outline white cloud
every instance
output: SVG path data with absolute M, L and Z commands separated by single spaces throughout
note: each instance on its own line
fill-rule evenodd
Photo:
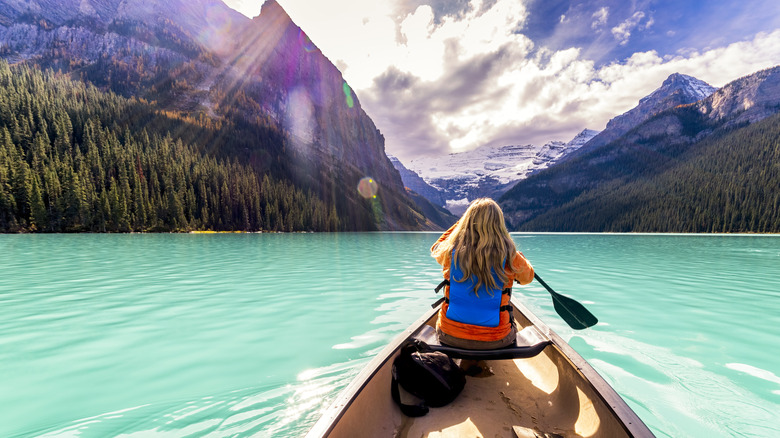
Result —
M 612 34 L 614 35 L 615 39 L 619 41 L 621 45 L 627 44 L 633 30 L 636 29 L 641 21 L 645 16 L 644 12 L 640 11 L 637 11 L 630 17 L 617 26 L 612 28 Z
M 606 25 L 608 19 L 609 11 L 609 7 L 602 7 L 591 16 L 594 20 L 591 25 L 591 28 L 595 30 Z
M 517 51 L 506 53 L 501 69 L 487 70 L 483 76 L 477 76 L 465 66 L 494 61 L 501 58 L 469 58 L 438 80 L 409 80 L 403 92 L 378 85 L 366 90 L 364 105 L 385 134 L 389 151 L 403 160 L 429 152 L 435 154 L 475 148 L 482 145 L 539 144 L 552 140 L 568 140 L 584 128 L 603 129 L 609 119 L 637 105 L 639 99 L 651 93 L 672 73 L 679 72 L 702 79 L 714 86 L 722 86 L 734 79 L 780 63 L 780 29 L 770 34 L 759 34 L 753 40 L 735 43 L 726 47 L 686 56 L 663 58 L 653 51 L 636 53 L 624 62 L 596 68 L 591 60 L 581 59 L 579 49 L 552 52 L 542 49 L 534 56 Z M 456 77 L 463 77 L 473 88 L 455 87 Z M 414 78 L 413 72 L 407 72 L 406 78 Z
M 609 119 L 628 110 L 659 86 L 668 75 L 677 72 L 694 76 L 716 86 L 722 86 L 734 79 L 780 63 L 780 31 L 755 35 L 752 39 L 705 51 L 690 51 L 664 57 L 653 51 L 636 53 L 627 60 L 599 67 L 579 49 L 553 51 L 536 45 L 522 33 L 522 26 L 528 19 L 528 11 L 519 0 L 500 0 L 484 4 L 473 0 L 471 7 L 454 16 L 438 16 L 430 6 L 422 6 L 399 13 L 400 7 L 392 1 L 332 0 L 325 2 L 312 2 L 308 0 L 278 0 L 296 23 L 302 27 L 328 58 L 339 66 L 365 109 L 385 136 L 387 151 L 404 161 L 428 153 L 436 154 L 473 148 L 487 144 L 540 144 L 552 140 L 568 140 L 584 128 L 603 129 Z M 611 31 L 615 37 L 630 38 L 632 32 L 652 26 L 652 18 L 639 11 Z M 593 23 L 607 22 L 610 10 L 593 14 Z

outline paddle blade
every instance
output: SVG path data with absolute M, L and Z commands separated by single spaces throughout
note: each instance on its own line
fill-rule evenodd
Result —
M 599 320 L 578 301 L 552 291 L 548 290 L 551 294 L 553 300 L 554 308 L 561 318 L 572 328 L 576 330 L 584 329 L 596 325 Z
M 544 281 L 539 275 L 535 273 L 534 277 L 551 295 L 554 304 L 554 308 L 561 318 L 572 328 L 578 330 L 584 329 L 592 326 L 598 323 L 598 319 L 579 302 L 571 298 L 561 295 L 556 292 L 548 285 Z

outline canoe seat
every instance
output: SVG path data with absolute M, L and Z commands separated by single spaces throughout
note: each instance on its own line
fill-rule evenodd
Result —
M 492 350 L 476 350 L 454 347 L 440 343 L 435 329 L 428 325 L 423 325 L 421 329 L 413 335 L 413 337 L 428 344 L 433 351 L 440 351 L 454 358 L 480 360 L 492 360 L 505 359 L 528 358 L 538 355 L 551 341 L 544 336 L 535 327 L 530 326 L 518 331 L 516 340 L 514 345 Z

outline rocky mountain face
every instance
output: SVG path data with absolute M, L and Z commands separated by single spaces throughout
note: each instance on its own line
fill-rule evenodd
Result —
M 446 203 L 443 193 L 438 189 L 431 186 L 415 172 L 406 168 L 402 162 L 396 157 L 388 154 L 388 156 L 391 162 L 400 175 L 404 184 L 407 188 L 420 195 L 434 204 L 438 206 L 444 206 Z
M 251 21 L 216 0 L 0 0 L 0 56 L 12 63 L 22 62 L 63 72 L 125 96 L 142 98 L 156 103 L 161 110 L 173 111 L 194 119 L 207 117 L 235 132 L 246 132 L 242 144 L 215 144 L 213 153 L 227 155 L 253 164 L 260 172 L 268 172 L 297 184 L 301 189 L 314 191 L 357 229 L 425 229 L 440 228 L 425 219 L 406 193 L 401 178 L 384 153 L 384 139 L 336 67 L 315 46 L 275 0 L 265 1 L 260 15 Z M 355 189 L 362 178 L 372 179 L 378 186 L 367 198 Z
M 127 97 L 134 96 L 157 102 L 165 109 L 193 112 L 212 106 L 208 95 L 221 66 L 220 59 L 250 20 L 216 0 L 171 1 L 145 0 L 0 0 L 0 56 L 12 63 L 22 62 L 71 74 L 74 78 L 89 82 Z
M 222 101 L 247 100 L 245 104 L 233 105 L 233 111 L 237 108 L 243 113 L 238 117 L 253 118 L 255 108 L 260 108 L 263 113 L 289 132 L 288 153 L 308 171 L 297 176 L 307 185 L 318 187 L 329 180 L 340 186 L 340 197 L 327 198 L 333 191 L 322 195 L 336 204 L 340 211 L 347 213 L 363 201 L 355 187 L 362 178 L 372 178 L 378 185 L 378 202 L 383 203 L 377 211 L 381 211 L 380 229 L 437 228 L 433 224 L 421 218 L 407 195 L 400 177 L 385 154 L 383 136 L 363 109 L 358 99 L 337 69 L 293 22 L 276 1 L 265 1 L 259 16 L 243 29 L 242 37 L 231 51 L 230 66 L 216 86 Z M 246 84 L 246 77 L 263 79 Z
M 606 191 L 605 187 L 618 187 L 641 179 L 648 180 L 685 160 L 688 152 L 694 145 L 722 135 L 727 130 L 755 122 L 780 111 L 780 65 L 736 80 L 697 102 L 673 107 L 649 117 L 613 141 L 598 147 L 586 146 L 568 159 L 517 184 L 502 197 L 500 202 L 509 221 L 517 228 L 537 217 L 566 214 L 565 205 L 572 205 L 595 190 Z M 620 206 L 612 206 L 614 214 L 620 214 Z
M 491 147 L 482 147 L 471 151 L 450 154 L 442 157 L 425 157 L 409 161 L 410 170 L 397 161 L 393 163 L 400 173 L 405 185 L 428 199 L 435 204 L 444 206 L 452 213 L 458 215 L 463 213 L 471 200 L 481 197 L 489 197 L 498 198 L 518 181 L 537 171 L 548 167 L 583 145 L 599 132 L 586 129 L 568 143 L 553 141 L 541 146 L 532 145 Z
M 780 105 L 780 66 L 776 66 L 736 80 L 719 89 L 707 99 L 697 103 L 695 107 L 713 121 L 724 121 L 729 125 L 748 123 L 754 123 L 778 112 L 778 105 Z
M 112 24 L 136 22 L 146 28 L 153 28 L 160 24 L 167 26 L 162 32 L 184 33 L 195 42 L 212 50 L 220 49 L 230 41 L 234 31 L 244 26 L 249 19 L 217 0 L 48 0 L 5 0 L 0 3 L 0 25 L 9 28 L 25 24 L 37 25 L 47 30 L 63 27 L 68 28 L 80 28 L 84 31 L 99 34 L 113 31 Z
M 717 90 L 705 82 L 687 75 L 676 73 L 669 76 L 657 90 L 640 100 L 637 106 L 625 113 L 615 117 L 608 122 L 606 128 L 588 142 L 576 153 L 569 155 L 568 159 L 574 158 L 617 139 L 635 127 L 658 113 L 677 106 L 693 103 L 705 98 Z
M 445 229 L 449 228 L 458 218 L 445 208 L 446 202 L 442 192 L 426 183 L 417 173 L 406 168 L 400 160 L 394 156 L 388 155 L 392 164 L 399 173 L 410 197 L 425 215 L 429 220 Z

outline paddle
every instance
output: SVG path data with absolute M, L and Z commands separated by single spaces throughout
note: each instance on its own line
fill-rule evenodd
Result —
M 556 292 L 549 286 L 535 273 L 534 278 L 551 294 L 555 310 L 564 321 L 572 328 L 578 330 L 587 328 L 597 324 L 598 319 L 580 303 L 573 299 L 560 294 Z

